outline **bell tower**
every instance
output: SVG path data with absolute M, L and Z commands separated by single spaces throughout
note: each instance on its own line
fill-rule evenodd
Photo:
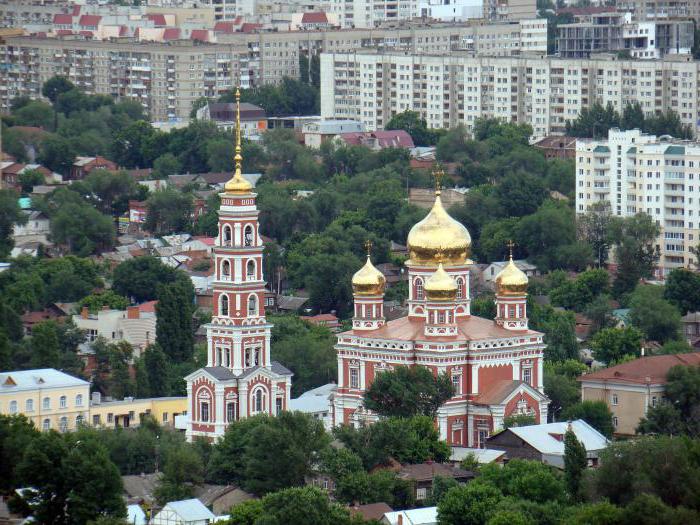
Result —
M 365 244 L 367 252 L 366 264 L 353 275 L 352 282 L 354 305 L 353 329 L 360 330 L 372 330 L 385 325 L 384 310 L 384 294 L 386 278 L 371 262 L 371 255 L 372 243 L 368 239 Z
M 496 314 L 495 323 L 509 330 L 528 330 L 527 307 L 527 295 L 528 277 L 515 264 L 513 260 L 513 251 L 514 243 L 510 240 L 507 245 L 509 249 L 509 260 L 506 266 L 500 271 L 495 280 L 496 286 Z

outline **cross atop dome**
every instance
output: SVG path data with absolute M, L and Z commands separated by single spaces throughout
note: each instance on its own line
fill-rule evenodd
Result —
M 245 179 L 242 175 L 242 163 L 241 130 L 240 107 L 240 90 L 238 87 L 235 94 L 236 102 L 236 121 L 235 144 L 235 150 L 234 163 L 235 161 L 234 175 L 225 185 L 225 192 L 228 194 L 244 194 L 252 192 L 252 184 Z

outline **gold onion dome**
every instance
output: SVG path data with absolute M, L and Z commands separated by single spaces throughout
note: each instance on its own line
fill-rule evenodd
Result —
M 526 294 L 528 283 L 528 278 L 525 273 L 520 270 L 514 263 L 511 251 L 508 264 L 497 275 L 495 279 L 497 295 L 504 296 L 521 296 Z
M 236 135 L 235 154 L 234 158 L 235 166 L 234 176 L 225 184 L 224 189 L 226 194 L 246 194 L 251 192 L 253 188 L 252 184 L 242 176 L 242 163 L 241 132 L 240 109 L 240 90 L 236 89 Z
M 373 265 L 368 254 L 365 265 L 353 275 L 352 282 L 352 286 L 354 294 L 359 295 L 383 295 L 386 282 L 385 276 Z
M 456 296 L 458 287 L 455 281 L 444 269 L 442 263 L 440 263 L 437 270 L 427 279 L 424 289 L 428 300 L 437 301 L 451 301 L 456 299 Z
M 419 265 L 433 265 L 441 263 L 447 265 L 462 265 L 467 263 L 470 254 L 471 238 L 467 229 L 459 222 L 451 217 L 443 207 L 440 196 L 440 192 L 436 190 L 436 197 L 433 207 L 426 217 L 411 228 L 407 241 L 410 258 L 410 262 Z

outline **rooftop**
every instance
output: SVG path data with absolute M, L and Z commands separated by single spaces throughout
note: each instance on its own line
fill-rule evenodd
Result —
M 45 369 L 39 369 L 19 371 L 15 371 L 0 373 L 0 393 L 34 390 L 38 388 L 54 388 L 84 386 L 89 386 L 90 382 L 70 375 L 55 369 L 49 368 Z
M 586 382 L 612 382 L 630 384 L 665 384 L 667 375 L 670 369 L 675 366 L 700 366 L 700 353 L 688 353 L 684 354 L 649 356 L 639 358 L 635 360 L 593 372 L 579 377 L 577 381 Z
M 588 452 L 605 449 L 610 442 L 599 432 L 583 420 L 576 420 L 571 422 L 560 422 L 509 428 L 504 432 L 511 432 L 543 454 L 564 456 L 564 436 L 570 424 L 573 431 L 577 438 L 585 447 Z M 499 434 L 489 437 L 489 441 L 497 438 Z

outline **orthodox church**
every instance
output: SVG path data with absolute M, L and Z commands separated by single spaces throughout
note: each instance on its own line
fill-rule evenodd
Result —
M 237 120 L 234 176 L 225 185 L 219 210 L 218 233 L 214 250 L 215 278 L 213 285 L 213 313 L 211 323 L 206 326 L 207 342 L 207 366 L 186 376 L 189 419 L 186 432 L 188 441 L 197 436 L 216 438 L 221 437 L 230 423 L 260 413 L 277 414 L 289 406 L 292 373 L 282 365 L 270 359 L 271 324 L 266 321 L 264 305 L 265 283 L 263 279 L 263 243 L 259 229 L 256 195 L 251 185 L 242 175 L 242 165 L 240 123 L 240 95 L 237 91 Z
M 409 289 L 408 316 L 387 322 L 383 311 L 385 278 L 373 265 L 368 254 L 366 263 L 353 277 L 354 314 L 351 330 L 339 334 L 336 346 L 338 362 L 338 386 L 332 401 L 333 425 L 348 424 L 356 425 L 374 420 L 377 416 L 363 408 L 363 395 L 377 375 L 396 366 L 426 366 L 435 374 L 445 373 L 451 378 L 455 393 L 438 411 L 437 422 L 441 438 L 453 446 L 483 447 L 488 436 L 501 428 L 505 417 L 521 414 L 534 416 L 538 422 L 546 422 L 548 400 L 543 392 L 543 334 L 529 329 L 526 310 L 528 278 L 514 264 L 512 258 L 496 278 L 496 316 L 492 320 L 471 315 L 469 278 L 471 238 L 466 228 L 447 213 L 442 204 L 438 185 L 434 204 L 428 215 L 410 230 L 407 242 L 410 258 L 406 261 Z

